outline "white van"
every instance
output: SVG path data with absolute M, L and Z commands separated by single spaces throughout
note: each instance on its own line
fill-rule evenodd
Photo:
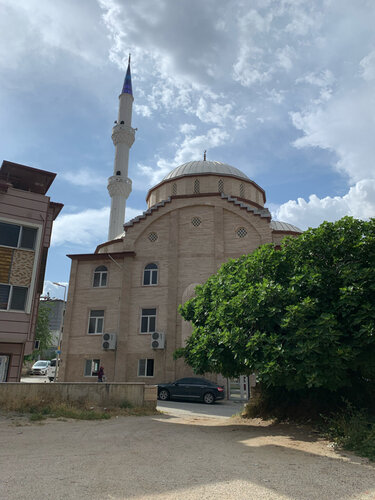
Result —
M 51 382 L 55 379 L 56 369 L 56 365 L 57 359 L 55 358 L 53 359 L 52 359 L 49 366 L 48 367 L 47 372 L 47 376 Z M 61 360 L 60 358 L 59 361 L 59 365 L 60 367 Z

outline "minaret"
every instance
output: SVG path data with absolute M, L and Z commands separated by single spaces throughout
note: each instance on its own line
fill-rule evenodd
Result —
M 108 237 L 109 240 L 114 239 L 123 232 L 123 226 L 125 218 L 125 213 L 126 201 L 132 189 L 132 181 L 127 177 L 128 173 L 129 151 L 135 139 L 135 130 L 131 125 L 133 97 L 132 92 L 130 65 L 130 54 L 129 56 L 128 65 L 123 87 L 119 99 L 119 107 L 118 118 L 112 130 L 112 138 L 115 149 L 114 171 L 112 176 L 108 180 L 108 191 L 111 198 L 111 206 Z

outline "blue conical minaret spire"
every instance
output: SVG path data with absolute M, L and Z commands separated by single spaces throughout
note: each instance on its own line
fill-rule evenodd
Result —
M 130 66 L 131 55 L 129 53 L 128 65 L 126 74 L 122 90 L 122 93 L 127 93 L 131 95 L 133 95 L 132 92 L 131 73 Z

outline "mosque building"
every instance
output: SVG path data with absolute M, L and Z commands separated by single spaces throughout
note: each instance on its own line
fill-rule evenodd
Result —
M 191 375 L 192 371 L 182 359 L 174 360 L 173 354 L 191 333 L 191 325 L 178 314 L 178 306 L 193 296 L 195 287 L 203 283 L 228 259 L 251 253 L 262 244 L 271 243 L 278 245 L 286 235 L 299 235 L 301 230 L 287 223 L 272 221 L 270 211 L 265 207 L 266 195 L 264 190 L 237 168 L 217 161 L 202 160 L 188 162 L 175 168 L 159 183 L 151 188 L 146 197 L 147 211 L 124 224 L 126 200 L 131 192 L 131 181 L 128 177 L 129 152 L 136 136 L 131 124 L 133 98 L 129 60 L 124 86 L 119 97 L 119 112 L 112 134 L 115 151 L 114 171 L 108 182 L 111 205 L 108 240 L 98 245 L 94 253 L 69 255 L 72 261 L 62 349 L 62 363 L 59 376 L 60 381 L 90 382 L 95 380 L 99 366 L 103 365 L 107 382 L 135 382 L 160 383 Z M 223 383 L 223 377 L 215 375 L 211 379 Z

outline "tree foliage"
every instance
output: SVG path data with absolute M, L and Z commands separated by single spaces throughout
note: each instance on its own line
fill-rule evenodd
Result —
M 193 332 L 185 347 L 175 352 L 175 357 L 183 357 L 196 373 L 215 372 L 231 377 L 256 372 L 263 385 L 270 388 L 280 387 L 296 390 L 318 388 L 334 391 L 362 381 L 375 381 L 375 219 L 364 221 L 346 217 L 335 223 L 324 223 L 316 229 L 309 229 L 297 238 L 285 238 L 281 250 L 277 250 L 271 245 L 264 245 L 251 254 L 226 263 L 203 285 L 197 287 L 195 297 L 179 308 L 184 319 L 193 322 Z
M 39 350 L 42 351 L 47 350 L 51 345 L 52 339 L 52 335 L 49 326 L 49 319 L 51 311 L 50 305 L 46 302 L 40 302 L 35 333 L 35 339 L 39 341 Z

